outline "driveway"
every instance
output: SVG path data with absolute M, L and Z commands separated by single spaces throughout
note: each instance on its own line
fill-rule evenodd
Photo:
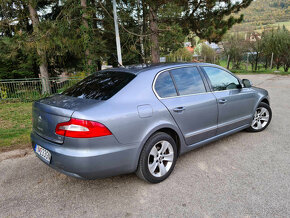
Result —
M 267 89 L 270 93 L 273 116 L 272 122 L 266 130 L 260 133 L 253 133 L 241 132 L 210 144 L 181 156 L 178 160 L 174 171 L 166 181 L 155 185 L 148 184 L 140 180 L 133 174 L 92 181 L 81 180 L 65 176 L 49 168 L 31 153 L 21 158 L 12 158 L 0 161 L 0 217 L 131 217 L 248 217 L 290 217 L 290 76 L 268 75 L 244 75 L 240 77 L 250 79 L 254 85 Z

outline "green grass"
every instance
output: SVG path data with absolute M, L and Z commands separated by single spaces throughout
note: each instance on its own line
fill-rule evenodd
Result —
M 30 134 L 32 127 L 31 117 L 32 103 L 25 103 L 21 102 L 15 103 L 8 103 L 0 102 L 0 151 L 18 148 L 28 147 L 30 144 Z
M 270 69 L 263 69 L 265 68 L 261 65 L 257 65 L 260 67 L 257 71 L 253 71 L 251 70 L 251 66 L 249 63 L 248 70 L 245 69 L 245 63 L 242 63 L 241 65 L 241 69 L 232 69 L 232 65 L 230 62 L 229 70 L 234 73 L 241 74 L 274 74 L 285 75 L 289 75 L 290 73 L 290 71 L 286 72 L 285 73 L 283 67 L 280 67 L 278 71 L 276 68 Z M 221 60 L 219 64 L 221 66 L 225 68 L 226 68 L 227 64 L 227 61 L 225 60 Z

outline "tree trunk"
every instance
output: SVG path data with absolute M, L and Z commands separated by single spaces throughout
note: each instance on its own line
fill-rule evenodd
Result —
M 159 46 L 158 37 L 158 33 L 157 16 L 157 9 L 154 8 L 150 6 L 149 11 L 149 18 L 151 34 L 150 36 L 151 42 L 151 49 L 152 63 L 159 63 L 160 61 Z
M 288 72 L 289 66 L 288 64 L 284 64 L 284 72 Z
M 258 55 L 258 51 L 256 56 L 255 63 L 255 71 L 257 71 L 257 66 L 258 68 L 257 64 L 258 65 L 259 56 Z
M 227 69 L 229 69 L 230 62 L 231 58 L 229 54 L 227 60 Z
M 140 44 L 140 49 L 141 53 L 142 63 L 145 63 L 145 59 L 144 44 L 143 36 L 142 36 L 144 31 L 143 30 L 143 25 L 144 21 L 142 21 L 145 19 L 144 13 L 145 9 L 143 7 L 143 20 L 141 19 L 141 9 L 140 0 L 138 0 L 138 5 L 137 3 L 138 11 L 138 23 L 140 26 L 140 38 L 139 36 Z
M 87 17 L 88 17 L 87 14 L 87 0 L 81 0 L 81 6 L 83 11 L 82 16 L 82 21 L 84 26 L 87 31 L 89 28 Z M 90 52 L 87 44 L 86 46 L 85 55 L 87 62 L 88 66 L 91 66 L 92 62 L 91 58 L 90 57 Z
M 50 94 L 51 92 L 50 84 L 49 81 L 48 66 L 46 58 L 46 51 L 41 48 L 38 45 L 37 47 L 37 52 L 40 59 L 40 66 L 39 66 L 42 83 L 42 94 Z M 28 7 L 29 9 L 30 17 L 32 22 L 33 28 L 33 32 L 37 34 L 39 30 L 38 29 L 39 23 L 39 19 L 36 11 L 34 7 L 33 6 L 32 1 L 29 1 Z

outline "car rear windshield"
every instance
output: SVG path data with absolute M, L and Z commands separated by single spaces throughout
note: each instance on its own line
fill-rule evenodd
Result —
M 130 82 L 135 76 L 134 74 L 125 72 L 112 72 L 107 71 L 103 72 L 97 72 L 89 76 L 63 92 L 62 94 L 65 95 L 74 97 L 87 99 L 106 100 L 110 98 L 114 95 Z

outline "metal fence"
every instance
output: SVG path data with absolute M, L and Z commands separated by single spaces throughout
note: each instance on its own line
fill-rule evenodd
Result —
M 83 79 L 84 78 L 78 77 L 59 77 L 55 78 L 49 78 L 48 82 L 43 78 L 16 79 L 12 79 L 0 80 L 0 100 L 12 100 L 31 101 L 36 100 L 42 97 L 52 94 L 60 93 L 74 84 Z M 45 93 L 43 88 L 44 82 L 50 86 L 50 93 Z

